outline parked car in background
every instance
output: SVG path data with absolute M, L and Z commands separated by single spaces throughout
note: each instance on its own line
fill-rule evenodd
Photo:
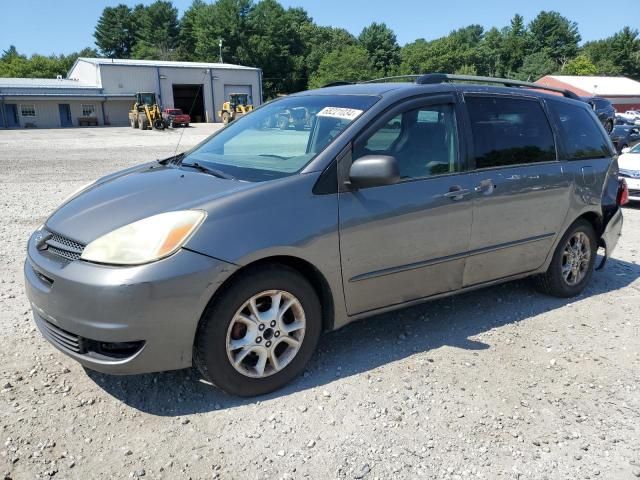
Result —
M 623 125 L 634 126 L 635 124 L 635 120 L 629 118 L 624 116 L 621 114 L 616 114 L 615 121 L 615 125 Z
M 173 108 L 165 108 L 162 112 L 162 116 L 164 120 L 166 125 L 172 128 L 179 126 L 188 127 L 191 121 L 189 114 L 184 114 L 181 109 Z
M 640 141 L 640 127 L 628 125 L 616 125 L 610 135 L 612 141 L 618 153 L 621 153 L 624 148 L 632 147 Z
M 185 368 L 195 365 L 205 378 L 230 393 L 247 396 L 267 393 L 298 377 L 311 357 L 323 330 L 336 330 L 356 320 L 433 299 L 525 277 L 533 277 L 540 291 L 562 298 L 577 296 L 587 286 L 596 267 L 597 251 L 602 247 L 605 260 L 616 246 L 623 224 L 621 205 L 627 197 L 626 184 L 619 180 L 617 158 L 609 140 L 593 111 L 572 92 L 514 80 L 477 77 L 478 84 L 469 84 L 470 76 L 427 74 L 412 82 L 351 84 L 301 92 L 270 102 L 230 124 L 187 152 L 105 176 L 66 200 L 28 240 L 24 274 L 36 325 L 50 343 L 88 368 L 112 374 L 129 374 Z M 315 112 L 310 128 L 268 128 L 268 120 L 300 111 Z M 389 335 L 404 327 L 389 319 Z
M 591 107 L 607 132 L 610 133 L 613 129 L 615 122 L 616 111 L 611 102 L 601 97 L 582 97 L 583 101 L 587 102 Z
M 633 147 L 624 149 L 618 159 L 619 169 L 619 174 L 620 178 L 624 178 L 627 184 L 629 193 L 629 200 L 640 201 L 640 142 Z
M 630 124 L 640 126 L 640 110 L 627 110 L 626 112 L 616 115 L 616 117 Z

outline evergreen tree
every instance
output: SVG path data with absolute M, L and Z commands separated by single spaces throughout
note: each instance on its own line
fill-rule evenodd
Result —
M 115 58 L 130 58 L 134 46 L 136 42 L 136 23 L 134 11 L 126 5 L 122 4 L 115 7 L 106 7 L 102 13 L 95 28 L 94 34 L 95 42 L 99 49 L 101 54 L 106 57 Z
M 393 75 L 397 72 L 400 62 L 400 48 L 397 42 L 395 33 L 383 23 L 374 23 L 364 28 L 358 37 L 359 45 L 367 51 L 369 59 L 374 70 L 381 76 L 388 76 Z

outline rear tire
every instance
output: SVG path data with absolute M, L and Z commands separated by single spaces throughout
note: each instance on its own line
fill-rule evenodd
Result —
M 194 343 L 194 364 L 204 377 L 228 393 L 241 396 L 252 396 L 265 394 L 282 387 L 300 374 L 313 354 L 321 332 L 321 307 L 317 294 L 309 282 L 298 272 L 284 265 L 272 265 L 249 270 L 236 279 L 213 300 L 203 314 Z
M 222 121 L 224 125 L 226 125 L 228 124 L 230 120 L 230 116 L 228 112 L 223 112 L 222 115 Z
M 536 286 L 544 293 L 561 298 L 567 298 L 579 295 L 589 282 L 593 272 L 595 264 L 598 242 L 593 226 L 586 220 L 580 219 L 571 225 L 558 244 L 548 269 L 544 274 L 535 277 Z
M 138 123 L 136 119 L 132 118 L 130 118 L 130 124 L 132 128 L 138 128 Z

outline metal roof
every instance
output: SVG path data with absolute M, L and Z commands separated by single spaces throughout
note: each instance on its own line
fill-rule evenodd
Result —
M 232 64 L 222 63 L 189 62 L 181 61 L 142 60 L 132 59 L 91 58 L 88 57 L 79 57 L 76 62 L 83 61 L 97 65 L 111 65 L 130 66 L 153 67 L 193 68 L 227 69 L 242 70 L 251 70 L 258 71 L 261 69 L 254 67 L 250 67 Z M 71 70 L 76 66 L 74 65 Z
M 67 79 L 31 78 L 0 78 L 0 89 L 8 88 L 23 89 L 43 88 L 52 89 L 100 89 L 99 85 L 93 85 L 74 80 Z
M 569 87 L 575 88 L 593 95 L 608 97 L 609 96 L 640 96 L 640 82 L 624 77 L 590 76 L 573 76 L 549 75 L 540 79 L 535 83 L 545 84 L 547 79 L 564 84 Z
M 0 96 L 5 97 L 26 97 L 30 98 L 41 97 L 62 97 L 66 98 L 75 97 L 98 98 L 129 98 L 133 96 L 132 94 L 113 93 L 114 94 L 105 94 L 100 86 L 88 84 L 74 80 L 64 79 L 13 78 L 0 78 Z

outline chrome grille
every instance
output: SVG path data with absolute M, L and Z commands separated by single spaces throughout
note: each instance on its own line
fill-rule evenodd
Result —
M 57 255 L 71 261 L 79 259 L 85 247 L 85 246 L 79 243 L 57 234 L 54 233 L 46 240 L 47 248 L 50 253 Z

